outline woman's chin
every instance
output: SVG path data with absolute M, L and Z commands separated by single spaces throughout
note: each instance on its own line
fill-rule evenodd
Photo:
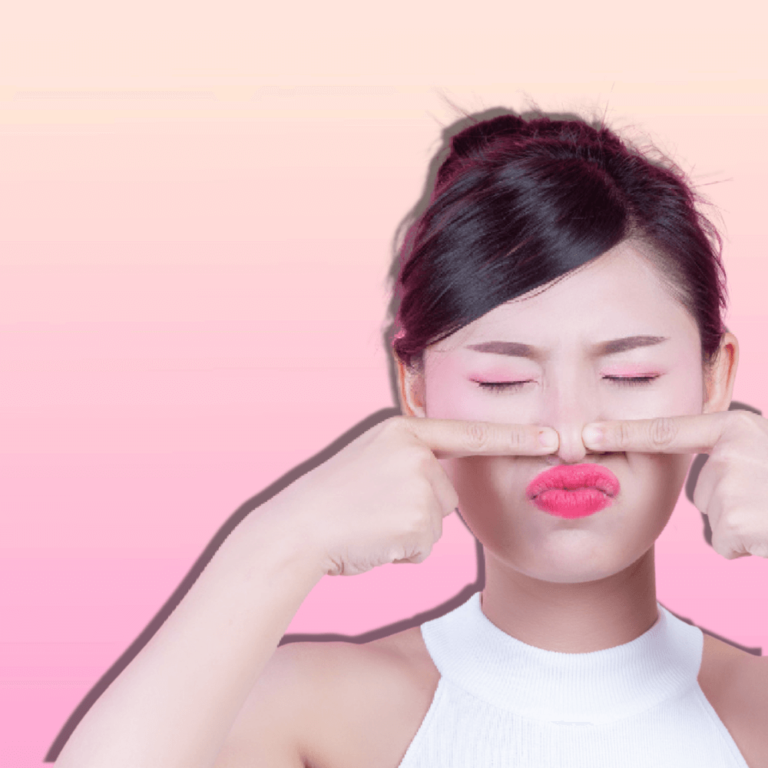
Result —
M 513 568 L 531 578 L 556 583 L 584 583 L 609 578 L 631 566 L 643 553 L 636 551 L 629 552 L 587 532 L 569 531 L 567 535 L 551 536 L 529 553 L 528 557 L 516 558 Z

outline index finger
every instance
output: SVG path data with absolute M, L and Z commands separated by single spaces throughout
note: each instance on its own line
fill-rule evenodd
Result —
M 666 417 L 659 417 L 652 419 L 597 422 L 586 425 L 582 433 L 583 444 L 589 449 L 603 451 L 629 451 L 655 453 L 710 453 L 725 429 L 729 412 L 714 412 L 716 413 Z
M 431 449 L 437 458 L 454 458 L 478 455 L 544 455 L 556 451 L 559 446 L 559 436 L 554 429 L 538 425 L 522 424 L 512 424 L 403 416 L 403 421 L 407 427 L 417 438 Z

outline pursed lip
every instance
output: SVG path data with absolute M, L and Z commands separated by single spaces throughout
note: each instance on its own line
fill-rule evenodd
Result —
M 620 484 L 616 476 L 609 470 L 601 465 L 589 463 L 590 464 L 564 465 L 559 465 L 546 470 L 535 477 L 528 485 L 526 489 L 526 496 L 532 500 L 542 492 L 553 489 L 576 490 L 586 488 L 596 488 L 611 497 L 616 496 L 620 489 Z

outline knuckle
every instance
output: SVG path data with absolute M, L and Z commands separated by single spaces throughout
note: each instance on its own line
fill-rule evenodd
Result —
M 464 439 L 469 449 L 473 451 L 480 451 L 484 449 L 488 446 L 490 439 L 490 434 L 487 426 L 480 423 L 473 422 L 466 425 L 464 431 Z
M 713 531 L 712 540 L 712 547 L 715 552 L 723 557 L 730 559 L 733 551 L 729 537 L 721 532 L 720 531 L 716 532 Z
M 414 467 L 420 476 L 424 476 L 431 471 L 433 464 L 436 460 L 430 450 L 419 445 L 415 445 L 410 448 L 407 457 L 408 467 Z
M 742 534 L 742 527 L 735 520 L 721 520 L 716 530 L 713 531 L 712 540 L 713 549 L 719 554 L 728 559 L 736 557 L 741 549 L 741 542 L 745 540 Z
M 706 501 L 708 499 L 708 495 L 704 491 L 700 482 L 696 482 L 693 490 L 692 499 L 694 505 L 700 510 L 705 511 Z
M 721 443 L 718 447 L 718 457 L 710 457 L 710 461 L 721 466 L 723 469 L 727 469 L 729 465 L 737 465 L 744 461 L 744 452 L 742 446 L 738 443 L 734 441 L 727 441 Z
M 434 503 L 434 490 L 428 478 L 422 475 L 418 475 L 408 486 L 409 490 L 408 497 L 410 502 L 411 514 L 421 515 L 424 514 L 424 510 Z
M 402 560 L 406 557 L 406 555 L 402 546 L 391 546 L 386 553 L 386 558 L 388 562 L 393 563 L 397 561 Z
M 618 448 L 623 449 L 630 445 L 632 441 L 632 431 L 630 425 L 626 423 L 620 423 L 615 430 L 615 441 Z
M 733 417 L 736 421 L 738 423 L 742 425 L 746 428 L 751 428 L 756 425 L 755 414 L 744 409 L 736 409 L 733 413 Z
M 516 452 L 525 449 L 528 444 L 530 439 L 532 439 L 533 432 L 522 428 L 516 428 L 511 430 L 508 439 L 511 450 Z
M 398 562 L 413 563 L 419 563 L 425 558 L 421 546 L 416 542 L 407 542 L 401 548 L 398 557 L 396 558 Z
M 743 526 L 739 516 L 733 513 L 732 513 L 722 515 L 718 526 L 721 537 L 726 537 L 727 539 L 732 540 L 739 538 L 741 534 Z
M 399 432 L 403 427 L 403 416 L 393 416 L 380 423 L 380 430 L 387 434 Z
M 424 507 L 430 504 L 434 496 L 434 492 L 430 483 L 424 476 L 418 476 L 414 481 L 411 487 L 411 496 L 413 507 L 417 516 L 423 514 Z
M 651 443 L 655 448 L 662 448 L 667 446 L 674 440 L 677 430 L 672 420 L 666 417 L 658 417 L 653 420 L 650 426 L 649 435 Z
M 740 408 L 737 412 L 737 421 L 741 429 L 747 434 L 759 436 L 763 437 L 766 427 L 766 420 L 757 414 Z

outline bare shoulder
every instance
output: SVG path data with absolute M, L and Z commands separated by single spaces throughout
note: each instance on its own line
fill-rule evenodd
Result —
M 751 768 L 768 768 L 768 730 L 765 726 L 768 721 L 768 659 L 748 653 L 710 635 L 705 632 L 702 662 L 699 678 L 699 684 L 706 697 L 728 730 Z
M 366 644 L 341 643 L 315 643 L 312 648 L 296 649 L 298 653 L 304 653 L 309 668 L 307 678 L 311 687 L 311 694 L 329 705 L 324 717 L 307 724 L 307 758 L 312 768 L 343 768 L 364 765 L 374 768 L 397 768 L 429 708 L 439 679 L 439 674 L 427 652 L 419 628 L 416 627 Z
M 256 684 L 233 728 L 217 768 L 225 768 L 265 764 L 289 768 L 343 768 L 364 765 L 374 768 L 397 768 L 430 706 L 440 676 L 426 650 L 419 626 L 364 644 L 345 642 L 296 642 L 279 647 Z

